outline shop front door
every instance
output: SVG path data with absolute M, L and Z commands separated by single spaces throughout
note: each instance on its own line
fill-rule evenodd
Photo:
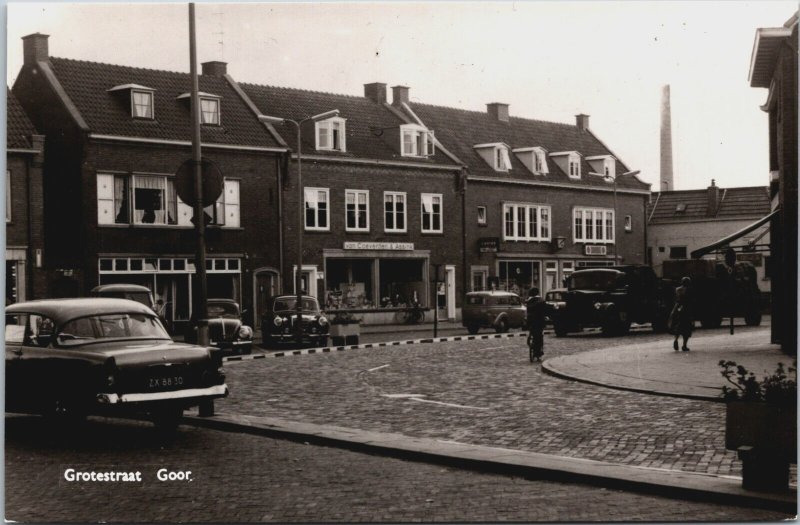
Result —
M 254 308 L 253 317 L 255 325 L 260 323 L 261 316 L 269 298 L 279 295 L 279 285 L 278 272 L 274 270 L 258 270 L 255 272 L 254 291 Z

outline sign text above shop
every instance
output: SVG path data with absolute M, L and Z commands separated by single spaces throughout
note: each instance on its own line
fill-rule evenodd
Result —
M 414 250 L 414 243 L 394 242 L 344 242 L 343 248 L 346 250 L 385 250 L 406 251 L 410 251 Z

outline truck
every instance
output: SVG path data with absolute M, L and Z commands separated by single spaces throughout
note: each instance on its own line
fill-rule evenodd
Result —
M 665 331 L 674 300 L 674 285 L 657 277 L 651 267 L 644 265 L 618 265 L 606 267 L 590 268 L 575 271 L 565 279 L 565 289 L 562 293 L 560 303 L 550 313 L 556 336 L 563 337 L 572 332 L 578 332 L 587 327 L 600 327 L 603 335 L 621 335 L 628 332 L 632 323 L 651 323 L 655 331 Z
M 663 263 L 663 278 L 674 285 L 678 285 L 682 277 L 689 277 L 691 281 L 691 307 L 695 317 L 704 328 L 715 328 L 720 326 L 723 318 L 743 317 L 747 326 L 758 326 L 761 322 L 761 293 L 758 287 L 756 269 L 751 263 L 743 261 L 727 264 L 719 261 L 704 259 L 686 259 L 684 260 L 668 260 Z

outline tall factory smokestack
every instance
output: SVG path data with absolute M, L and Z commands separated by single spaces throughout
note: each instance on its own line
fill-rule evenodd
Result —
M 660 151 L 660 191 L 669 191 L 674 190 L 672 147 L 671 120 L 670 97 L 670 85 L 665 85 L 662 89 L 661 118 Z

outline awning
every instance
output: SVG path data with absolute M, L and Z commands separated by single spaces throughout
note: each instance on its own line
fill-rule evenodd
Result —
M 738 231 L 711 244 L 693 251 L 691 253 L 691 258 L 699 258 L 723 246 L 725 246 L 765 224 L 776 214 L 781 210 L 777 209 L 766 216 Z

